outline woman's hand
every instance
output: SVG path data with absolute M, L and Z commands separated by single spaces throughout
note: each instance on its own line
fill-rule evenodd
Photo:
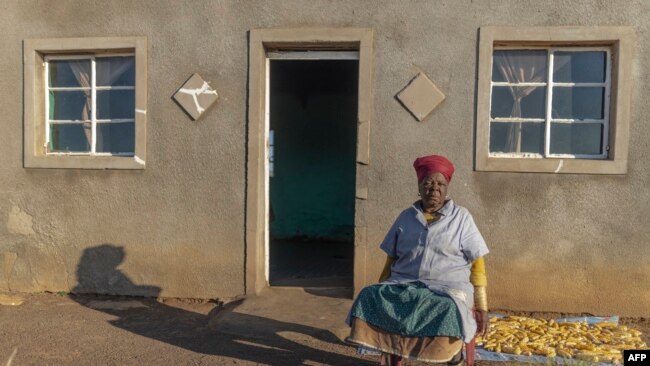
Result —
M 477 323 L 477 336 L 483 335 L 487 333 L 489 329 L 489 325 L 488 312 L 484 310 L 475 310 L 475 315 Z

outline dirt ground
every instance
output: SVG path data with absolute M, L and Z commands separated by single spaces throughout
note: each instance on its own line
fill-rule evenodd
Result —
M 0 365 L 287 365 L 377 365 L 376 357 L 359 357 L 354 349 L 340 340 L 347 330 L 342 321 L 351 301 L 345 296 L 298 290 L 277 290 L 255 298 L 231 302 L 225 306 L 213 301 L 133 298 L 100 296 L 76 296 L 65 294 L 19 294 L 26 301 L 18 306 L 0 306 Z M 646 342 L 650 343 L 650 320 L 623 318 L 621 322 L 644 332 Z M 533 313 L 516 312 L 517 315 L 556 318 L 575 314 Z M 478 362 L 478 366 L 504 366 L 496 362 Z M 407 365 L 425 365 L 417 362 L 408 362 Z

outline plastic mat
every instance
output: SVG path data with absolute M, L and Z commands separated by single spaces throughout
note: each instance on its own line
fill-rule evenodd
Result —
M 491 352 L 481 347 L 477 346 L 475 360 L 498 361 L 511 361 L 531 363 L 541 363 L 546 364 L 550 362 L 557 364 L 573 364 L 577 363 L 584 364 L 588 362 L 582 361 L 571 359 L 567 359 L 560 357 L 556 357 L 552 358 L 548 357 L 535 355 L 535 356 L 516 355 L 512 354 Z M 586 322 L 590 324 L 605 323 L 603 322 L 619 324 L 619 316 L 599 317 L 592 316 L 588 317 L 573 317 L 556 319 L 556 323 L 567 322 Z M 609 366 L 617 364 L 607 363 L 591 363 L 595 365 Z M 500 318 L 506 316 L 501 314 L 490 314 L 490 317 L 496 317 Z

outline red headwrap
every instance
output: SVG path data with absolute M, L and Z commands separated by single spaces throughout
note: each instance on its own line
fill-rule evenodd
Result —
M 431 155 L 429 156 L 421 157 L 416 159 L 413 164 L 417 174 L 418 182 L 421 182 L 425 177 L 438 172 L 442 174 L 446 178 L 448 183 L 450 182 L 455 170 L 454 165 L 445 157 L 438 155 Z

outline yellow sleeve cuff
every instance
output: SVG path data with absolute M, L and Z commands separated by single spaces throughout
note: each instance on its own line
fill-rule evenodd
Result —
M 487 294 L 486 287 L 482 286 L 478 287 L 475 287 L 474 296 L 474 306 L 475 310 L 479 310 L 488 311 L 487 298 Z

